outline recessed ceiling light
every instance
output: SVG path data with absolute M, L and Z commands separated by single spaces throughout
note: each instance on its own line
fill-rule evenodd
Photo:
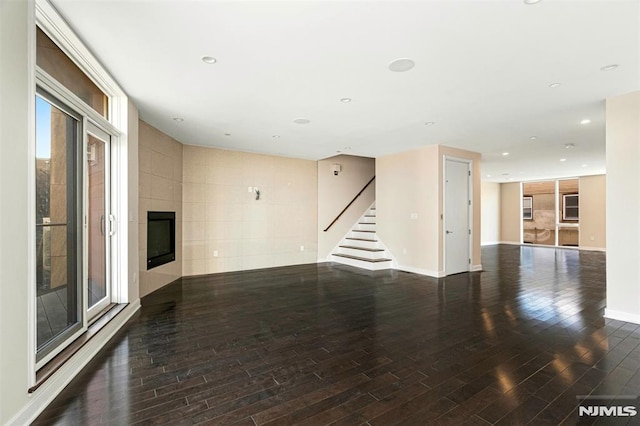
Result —
M 348 103 L 352 101 L 352 99 L 350 98 L 342 98 L 341 97 L 340 102 L 344 103 Z
M 562 158 L 558 161 L 563 162 L 567 161 L 566 160 L 566 158 Z
M 431 121 L 430 122 L 426 122 L 425 125 L 427 126 L 431 126 L 435 124 L 435 122 Z
M 225 136 L 231 136 L 231 134 L 229 133 L 224 133 Z
M 509 154 L 509 152 L 503 152 L 502 155 L 504 156 L 508 156 Z
M 305 118 L 298 118 L 293 120 L 293 122 L 297 124 L 306 124 L 310 123 L 310 120 Z
M 345 149 L 343 150 L 347 150 L 346 151 L 353 149 L 349 146 L 347 146 L 343 148 Z
M 204 56 L 200 59 L 204 62 L 208 64 L 213 64 L 217 62 L 217 59 L 213 57 L 209 56 Z
M 537 136 L 532 136 L 528 139 L 532 140 L 536 140 L 537 138 Z
M 502 173 L 503 176 L 509 176 L 509 173 Z
M 276 138 L 280 138 L 280 135 L 273 135 L 272 137 L 278 139 Z
M 393 61 L 389 64 L 389 69 L 394 72 L 404 72 L 408 71 L 414 67 L 416 63 L 412 60 L 407 58 L 400 58 Z
M 592 123 L 591 122 L 591 120 L 589 119 L 585 119 L 581 120 L 580 124 L 584 125 Z
M 613 70 L 618 68 L 620 66 L 617 64 L 613 64 L 605 66 L 599 69 L 602 71 L 608 71 Z
M 585 168 L 585 167 L 589 166 L 586 164 L 582 164 L 581 167 Z
M 551 88 L 556 88 L 562 85 L 560 84 L 562 83 L 556 83 L 558 82 L 554 83 L 553 83 L 548 86 Z
M 524 3 L 528 5 L 531 5 L 539 3 L 542 0 L 524 0 Z
M 184 121 L 184 119 L 179 117 L 174 117 L 173 120 L 178 123 L 180 123 Z
M 567 143 L 564 145 L 566 149 L 571 149 L 575 147 L 575 144 L 573 143 Z
M 492 176 L 489 174 L 488 173 L 487 178 L 490 178 Z

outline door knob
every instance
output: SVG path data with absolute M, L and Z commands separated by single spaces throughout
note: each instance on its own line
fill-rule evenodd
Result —
M 452 234 L 453 232 L 454 231 L 446 230 L 446 234 Z

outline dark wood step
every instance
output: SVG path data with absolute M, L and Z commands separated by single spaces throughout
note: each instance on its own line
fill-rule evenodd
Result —
M 360 222 L 357 224 L 364 225 L 376 225 L 376 223 L 368 222 Z
M 378 242 L 378 240 L 371 239 L 359 238 L 344 238 L 347 240 L 361 241 L 372 242 Z
M 376 215 L 364 215 L 364 217 L 376 217 Z
M 356 232 L 369 233 L 374 233 L 377 231 L 367 230 L 360 230 L 352 229 L 352 232 Z
M 391 261 L 391 259 L 382 258 L 380 259 L 370 259 L 357 256 L 350 255 L 344 254 L 334 254 L 334 257 L 335 256 L 352 259 L 372 263 L 378 263 L 382 262 Z
M 385 249 L 375 248 L 367 248 L 355 246 L 345 245 L 341 245 L 340 248 L 354 249 L 359 250 L 370 252 L 383 252 L 384 250 Z

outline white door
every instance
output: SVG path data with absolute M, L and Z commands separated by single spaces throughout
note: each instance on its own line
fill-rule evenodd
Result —
M 469 215 L 470 200 L 469 181 L 469 174 L 470 170 L 469 163 L 448 159 L 445 162 L 445 187 L 444 191 L 445 205 L 444 219 L 445 239 L 445 274 L 448 275 L 470 271 L 470 255 L 469 244 L 470 238 Z

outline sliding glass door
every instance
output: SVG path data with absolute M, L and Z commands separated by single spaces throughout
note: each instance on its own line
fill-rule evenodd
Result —
M 88 247 L 87 258 L 88 265 L 87 272 L 87 291 L 89 320 L 93 318 L 110 304 L 110 288 L 108 284 L 110 280 L 110 258 L 109 235 L 114 232 L 113 222 L 110 213 L 110 190 L 109 186 L 110 178 L 109 170 L 110 136 L 95 126 L 89 123 L 87 133 L 86 160 L 87 198 L 86 202 L 87 216 L 87 243 Z
M 83 296 L 81 275 L 82 267 L 82 249 L 81 218 L 82 212 L 81 181 L 78 167 L 82 153 L 82 118 L 72 110 L 42 91 L 36 99 L 36 230 L 36 280 L 37 348 L 39 360 L 83 327 Z
M 116 229 L 110 210 L 110 167 L 111 135 L 94 124 L 86 117 L 43 89 L 38 88 L 36 99 L 36 209 L 35 226 L 36 248 L 36 329 L 37 365 L 42 366 L 86 329 L 91 320 L 97 317 L 111 302 L 111 237 Z

